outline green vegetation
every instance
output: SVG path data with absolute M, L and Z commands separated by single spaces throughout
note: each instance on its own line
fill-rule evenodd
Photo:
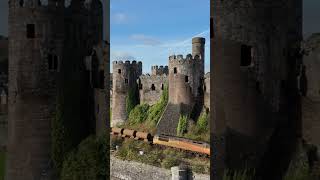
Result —
M 283 180 L 313 180 L 318 178 L 313 178 L 310 172 L 308 164 L 302 163 L 301 162 L 300 166 L 293 170 L 289 170 L 284 177 Z
M 138 88 L 135 86 L 131 87 L 130 86 L 126 100 L 126 110 L 129 115 L 131 111 L 132 110 L 133 110 L 136 105 L 139 104 L 139 97 L 138 99 L 139 95 Z
M 0 180 L 4 180 L 5 166 L 6 153 L 5 152 L 0 150 Z
M 177 135 L 179 136 L 183 136 L 184 133 L 187 132 L 188 124 L 188 116 L 180 115 L 180 116 L 177 128 Z
M 123 125 L 121 127 L 133 129 L 141 131 L 146 131 L 152 133 L 156 132 L 156 126 L 162 115 L 164 111 L 168 101 L 168 86 L 165 86 L 165 87 L 161 96 L 160 100 L 155 104 L 151 106 L 150 106 L 146 104 L 141 104 L 134 107 L 130 112 L 128 117 L 128 121 Z
M 290 163 L 289 167 L 283 179 L 284 180 L 314 180 L 320 178 L 315 178 L 311 172 L 308 162 L 307 152 L 313 146 L 308 146 L 307 144 L 304 148 L 302 144 L 298 144 L 300 145 L 297 145 L 296 152 L 293 158 Z M 318 172 L 314 172 L 315 174 Z
M 139 123 L 143 123 L 146 119 L 146 118 L 148 115 L 149 105 L 147 104 L 140 104 L 142 105 L 138 105 L 130 112 L 128 120 L 130 125 L 138 124 Z
M 61 171 L 63 161 L 64 161 L 65 156 L 67 153 L 71 148 L 69 144 L 71 143 L 67 143 L 67 140 L 66 129 L 63 123 L 62 114 L 61 104 L 57 104 L 57 109 L 55 118 L 52 123 L 52 150 L 51 157 L 53 161 L 54 166 L 59 174 L 60 170 Z
M 189 139 L 193 139 L 193 140 L 209 142 L 210 140 L 210 132 L 209 117 L 209 113 L 207 110 L 203 110 L 200 115 L 195 125 L 193 124 L 191 124 L 188 128 L 187 133 L 183 135 L 185 137 Z
M 144 142 L 130 139 L 126 139 L 122 140 L 123 139 L 114 136 L 111 140 L 111 146 L 114 148 L 117 144 L 120 148 L 115 152 L 115 156 L 120 159 L 139 162 L 168 169 L 172 167 L 177 165 L 184 164 L 189 166 L 197 173 L 204 173 L 209 174 L 210 170 L 210 161 L 208 158 L 194 157 L 190 157 L 187 152 L 181 151 L 174 149 L 169 148 L 163 149 L 158 146 L 152 145 L 152 146 Z M 139 151 L 143 151 L 143 155 L 139 155 Z
M 228 170 L 224 173 L 223 180 L 254 180 L 255 172 L 255 170 L 246 169 L 244 170 L 236 171 L 232 171 Z
M 51 158 L 57 174 L 61 173 L 63 162 L 65 160 L 68 153 L 78 146 L 81 141 L 90 135 L 94 133 L 94 129 L 93 122 L 88 120 L 88 116 L 89 112 L 88 107 L 91 105 L 88 98 L 84 98 L 91 92 L 87 83 L 82 79 L 86 77 L 86 73 L 78 70 L 73 71 L 69 71 L 67 67 L 75 67 L 72 61 L 66 61 L 61 65 L 66 67 L 59 72 L 58 80 L 56 102 L 56 108 L 55 117 L 52 122 L 52 126 L 51 136 L 52 140 L 51 153 Z
M 197 133 L 203 133 L 209 130 L 209 115 L 207 111 L 205 110 L 203 111 L 202 111 L 197 121 L 197 124 L 196 125 L 199 132 Z
M 73 150 L 67 155 L 66 159 L 63 163 L 63 167 L 61 173 L 61 180 L 75 180 L 73 179 L 82 180 L 89 180 L 93 179 L 98 180 L 105 180 L 109 175 L 108 165 L 109 163 L 109 157 L 108 142 L 109 142 L 107 133 L 106 134 L 97 138 L 95 136 L 91 136 L 82 141 L 77 148 Z
M 161 96 L 160 100 L 149 109 L 148 114 L 147 121 L 152 122 L 156 125 L 160 119 L 163 113 L 168 102 L 168 85 L 165 85 L 164 89 Z

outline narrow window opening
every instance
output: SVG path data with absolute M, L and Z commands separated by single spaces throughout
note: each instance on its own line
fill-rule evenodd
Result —
M 55 55 L 53 61 L 53 70 L 57 70 L 58 68 L 58 56 Z
M 247 66 L 251 65 L 252 59 L 252 48 L 251 46 L 243 45 L 241 47 L 241 64 L 239 65 L 243 66 Z
M 24 0 L 20 0 L 19 3 L 19 4 L 22 8 L 24 5 Z
M 35 38 L 35 25 L 33 24 L 27 24 L 27 38 L 31 39 Z
M 48 69 L 51 70 L 53 69 L 53 55 L 52 54 L 48 54 Z
M 139 89 L 142 90 L 143 89 L 143 85 L 141 84 L 139 84 Z
M 178 68 L 174 67 L 174 74 L 177 74 L 177 69 Z
M 118 69 L 118 74 L 121 74 L 121 69 Z
M 256 81 L 256 91 L 259 93 L 261 93 L 260 82 L 258 81 Z
M 128 79 L 125 79 L 125 84 L 128 84 Z
M 152 84 L 151 89 L 153 92 L 155 90 L 155 86 L 156 85 Z
M 164 85 L 162 84 L 161 86 L 161 90 L 164 90 Z
M 189 82 L 188 76 L 185 76 L 185 82 Z

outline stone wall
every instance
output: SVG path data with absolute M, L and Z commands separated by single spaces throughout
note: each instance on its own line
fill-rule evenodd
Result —
M 91 131 L 91 119 L 94 114 L 89 114 L 88 99 L 88 93 L 87 89 L 89 87 L 87 74 L 83 71 L 83 60 L 87 53 L 91 51 L 92 46 L 102 38 L 102 7 L 100 2 L 94 1 L 94 6 L 87 7 L 79 1 L 73 1 L 71 4 L 72 8 L 65 8 L 63 3 L 50 0 L 47 6 L 33 0 L 19 2 L 14 0 L 9 0 L 9 56 L 8 115 L 8 146 L 6 179 L 14 180 L 21 179 L 29 180 L 40 179 L 41 174 L 48 171 L 50 167 L 51 137 L 51 124 L 56 111 L 57 89 L 61 90 L 59 94 L 63 94 L 64 105 L 64 115 L 73 112 L 72 117 L 68 119 L 67 123 L 71 123 L 76 119 L 77 126 L 73 126 L 70 137 L 74 137 L 72 144 L 76 144 Z M 94 24 L 88 24 L 88 18 L 96 21 L 89 21 Z M 72 87 L 70 82 L 75 83 L 77 87 Z M 88 32 L 92 32 L 89 36 Z
M 303 137 L 308 143 L 316 145 L 320 148 L 320 123 L 319 119 L 320 115 L 320 34 L 313 34 L 307 41 L 304 48 L 306 54 L 303 59 L 303 63 L 302 72 L 300 79 L 300 90 L 303 97 L 302 100 L 302 125 Z
M 227 1 L 219 0 L 214 0 L 211 4 L 213 30 L 212 37 L 212 59 L 211 69 L 214 74 L 212 81 L 214 84 L 212 92 L 212 101 L 217 102 L 213 105 L 212 128 L 213 136 L 223 140 L 222 144 L 211 143 L 223 157 L 215 157 L 217 169 L 222 172 L 220 168 L 238 165 L 240 168 L 242 160 L 233 159 L 233 157 L 240 157 L 242 153 L 257 152 L 256 147 L 236 152 L 228 153 L 232 146 L 226 145 L 242 142 L 240 146 L 250 147 L 247 142 L 259 145 L 259 138 L 268 137 L 268 132 L 277 126 L 279 127 L 268 143 L 272 145 L 266 149 L 265 157 L 260 164 L 262 171 L 266 173 L 268 168 L 272 172 L 278 173 L 285 168 L 292 141 L 299 118 L 297 88 L 297 68 L 299 65 L 298 48 L 302 35 L 302 10 L 301 1 L 292 1 L 286 0 L 280 1 L 258 0 L 231 0 Z M 230 129 L 240 138 L 235 143 L 235 138 L 229 138 L 228 134 Z M 274 155 L 284 160 L 273 167 L 271 161 L 276 159 Z M 259 166 L 253 162 L 248 162 L 246 166 Z M 287 145 L 279 143 L 288 141 Z M 269 176 L 275 175 L 269 172 Z M 291 63 L 287 63 L 289 59 Z
M 151 105 L 155 104 L 160 98 L 165 87 L 167 83 L 167 75 L 163 74 L 164 75 L 152 75 L 146 74 L 148 75 L 143 75 L 139 77 L 138 82 L 140 98 L 140 104 L 145 103 Z
M 128 115 L 126 111 L 126 99 L 130 88 L 137 87 L 137 81 L 138 77 L 142 74 L 142 62 L 131 61 L 133 62 L 127 61 L 115 61 L 113 62 L 112 85 L 113 83 L 112 92 L 112 111 L 111 126 L 114 126 L 118 124 L 124 123 L 127 119 Z
M 136 162 L 130 161 L 123 161 L 111 156 L 110 167 L 111 178 L 115 179 L 126 180 L 138 180 L 136 179 L 143 180 L 172 180 L 171 173 L 171 171 L 166 169 L 156 167 Z M 189 176 L 188 180 L 209 180 L 211 176 L 207 175 L 199 174 L 195 174 L 191 176 Z

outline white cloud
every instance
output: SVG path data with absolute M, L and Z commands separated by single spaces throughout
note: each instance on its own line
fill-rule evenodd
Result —
M 135 60 L 134 56 L 131 53 L 123 51 L 111 51 L 111 55 L 110 56 L 112 60 L 112 61 L 117 60 L 124 60 L 122 61 L 129 60 Z
M 153 46 L 161 44 L 161 41 L 160 41 L 153 37 L 142 34 L 134 34 L 130 36 L 131 39 L 142 42 L 142 44 L 146 45 L 150 45 Z
M 128 14 L 122 13 L 116 13 L 112 15 L 112 22 L 114 22 L 116 24 L 126 24 L 128 22 L 129 18 L 127 15 Z

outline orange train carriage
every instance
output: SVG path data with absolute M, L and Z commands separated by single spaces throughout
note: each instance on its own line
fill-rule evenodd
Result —
M 143 140 L 152 144 L 154 144 L 166 146 L 185 150 L 195 152 L 202 154 L 205 154 L 210 156 L 210 145 L 207 143 L 188 139 L 169 135 L 162 134 L 156 135 L 154 137 L 149 133 L 141 132 L 133 130 L 121 128 L 117 128 L 113 127 L 112 129 L 111 127 L 111 134 L 117 136 L 136 139 L 137 140 Z

